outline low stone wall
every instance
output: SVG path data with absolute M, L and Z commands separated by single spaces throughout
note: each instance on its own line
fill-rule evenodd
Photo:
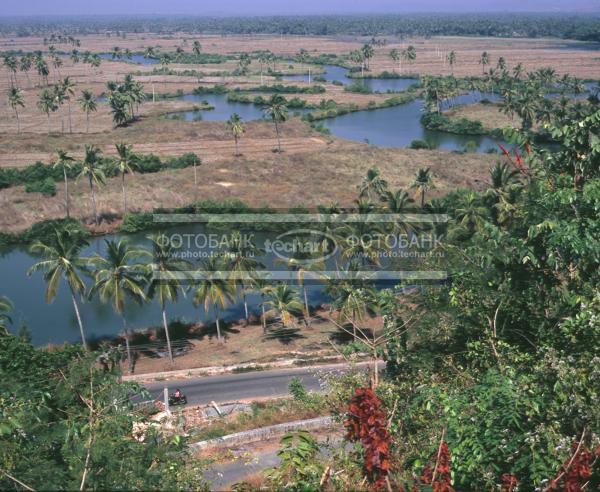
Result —
M 295 430 L 313 430 L 334 425 L 334 419 L 330 416 L 325 416 L 312 419 L 283 423 L 228 435 L 222 437 L 190 444 L 190 448 L 195 451 L 211 447 L 226 447 L 269 439 L 279 434 L 286 433 Z

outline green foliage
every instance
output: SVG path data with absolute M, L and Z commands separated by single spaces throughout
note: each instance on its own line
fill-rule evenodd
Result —
M 2 336 L 0 343 L 0 469 L 34 489 L 133 489 L 201 488 L 198 471 L 191 475 L 182 440 L 160 435 L 153 426 L 148 426 L 146 417 L 133 406 L 129 399 L 129 394 L 141 392 L 141 388 L 132 384 L 119 382 L 117 374 L 96 369 L 95 354 L 84 355 L 76 345 L 53 351 L 33 348 L 29 342 L 19 337 Z M 0 478 L 0 487 L 5 490 L 15 490 L 15 484 L 4 472 Z M 134 426 L 145 426 L 143 440 L 138 440 L 133 437 Z
M 364 94 L 371 94 L 372 90 L 362 82 L 360 81 L 353 81 L 352 83 L 347 85 L 344 87 L 344 91 L 348 92 Z
M 426 129 L 441 131 L 463 135 L 482 135 L 487 133 L 481 122 L 462 118 L 455 120 L 441 114 L 435 113 L 426 113 L 421 118 L 421 122 Z
M 55 182 L 50 176 L 41 181 L 36 181 L 29 183 L 25 185 L 25 191 L 29 193 L 37 192 L 47 196 L 54 196 L 56 193 L 56 187 Z
M 419 139 L 415 139 L 410 143 L 409 148 L 417 150 L 422 149 L 431 149 L 431 147 L 427 141 Z
M 276 489 L 281 489 L 297 491 L 304 491 L 319 490 L 316 486 L 323 472 L 323 465 L 316 459 L 319 449 L 317 442 L 308 432 L 300 431 L 283 436 L 277 455 L 280 460 L 280 465 L 276 468 L 266 472 L 268 482 Z

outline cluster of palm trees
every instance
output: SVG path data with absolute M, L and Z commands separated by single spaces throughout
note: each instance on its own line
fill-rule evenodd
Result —
M 186 261 L 177 258 L 166 236 L 161 233 L 149 236 L 150 249 L 132 246 L 126 239 L 105 240 L 105 255 L 81 256 L 89 244 L 80 231 L 66 227 L 57 230 L 45 240 L 35 242 L 30 250 L 41 259 L 29 269 L 29 275 L 41 271 L 46 284 L 45 300 L 49 303 L 56 297 L 61 281 L 69 290 L 83 345 L 88 346 L 79 304 L 80 299 L 89 299 L 97 296 L 101 302 L 111 304 L 115 313 L 122 318 L 131 370 L 131 356 L 129 352 L 129 331 L 124 313 L 127 305 L 132 302 L 140 304 L 154 300 L 160 305 L 169 359 L 174 360 L 167 314 L 167 306 L 177 302 L 180 297 L 190 295 L 194 306 L 202 306 L 205 312 L 214 311 L 218 343 L 222 343 L 221 312 L 241 294 L 244 301 L 247 320 L 249 315 L 245 294 L 251 289 L 258 288 L 263 298 L 262 309 L 262 323 L 266 330 L 266 319 L 279 315 L 286 327 L 292 322 L 293 314 L 302 312 L 302 305 L 299 301 L 295 290 L 286 285 L 270 285 L 253 278 L 252 274 L 261 265 L 249 255 L 244 241 L 235 239 L 240 237 L 239 233 L 232 233 L 229 249 L 218 256 L 212 256 L 197 267 Z M 7 299 L 1 298 L 0 303 L 0 324 L 5 325 L 12 306 Z M 241 274 L 234 280 L 228 279 L 225 272 L 236 272 Z M 87 287 L 85 278 L 91 279 L 91 286 Z
M 559 78 L 553 68 L 542 68 L 526 74 L 522 64 L 515 65 L 510 73 L 503 59 L 499 59 L 498 66 L 502 66 L 502 70 L 489 68 L 484 78 L 462 81 L 453 77 L 424 77 L 422 82 L 424 90 L 423 94 L 428 111 L 435 111 L 440 113 L 445 102 L 451 105 L 454 98 L 464 92 L 466 88 L 481 93 L 485 91 L 493 93 L 497 91 L 503 100 L 500 110 L 513 118 L 516 114 L 521 118 L 523 129 L 528 130 L 537 122 L 542 124 L 553 123 L 559 126 L 568 119 L 575 119 L 586 114 L 585 101 L 572 101 L 571 95 L 585 92 L 585 88 L 578 79 L 565 75 Z M 489 58 L 485 52 L 480 62 L 485 66 L 489 63 Z M 562 94 L 558 98 L 547 97 L 548 92 Z M 592 104 L 598 104 L 598 99 L 593 97 L 588 100 Z
M 101 151 L 97 146 L 86 144 L 84 148 L 84 156 L 78 167 L 78 179 L 83 178 L 89 183 L 92 214 L 95 224 L 99 225 L 99 218 L 97 210 L 96 195 L 97 188 L 106 183 L 106 174 L 117 174 L 121 180 L 123 207 L 123 217 L 127 214 L 128 209 L 126 185 L 126 175 L 134 173 L 138 169 L 139 156 L 134 153 L 130 144 L 122 143 L 115 144 L 117 156 L 114 160 L 103 160 Z M 65 193 L 64 197 L 66 216 L 70 218 L 69 174 L 77 163 L 75 159 L 65 151 L 59 149 L 53 166 L 63 171 L 65 187 Z
M 141 83 L 134 80 L 132 74 L 126 74 L 122 82 L 116 82 L 112 81 L 107 83 L 108 94 L 107 98 L 110 106 L 114 124 L 117 127 L 126 125 L 136 118 L 136 110 L 147 98 Z
M 394 62 L 398 63 L 398 70 L 400 74 L 402 71 L 402 60 L 407 61 L 410 65 L 416 60 L 417 56 L 416 50 L 413 45 L 410 45 L 405 48 L 400 50 L 394 48 L 389 51 L 389 56 Z

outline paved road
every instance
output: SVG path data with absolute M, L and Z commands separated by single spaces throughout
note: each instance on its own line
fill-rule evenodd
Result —
M 289 394 L 288 386 L 291 379 L 295 377 L 302 379 L 306 389 L 315 391 L 321 389 L 320 382 L 316 376 L 316 372 L 342 372 L 348 369 L 348 364 L 337 364 L 307 368 L 300 368 L 251 372 L 247 373 L 206 377 L 150 383 L 145 385 L 154 398 L 162 398 L 164 386 L 168 388 L 171 393 L 178 387 L 187 397 L 188 405 L 197 405 L 208 404 L 212 401 L 223 403 L 256 398 L 285 396 Z M 360 367 L 365 368 L 366 364 L 361 362 Z

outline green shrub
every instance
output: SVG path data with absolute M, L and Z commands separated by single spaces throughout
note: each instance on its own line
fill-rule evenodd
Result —
M 420 150 L 421 149 L 431 149 L 431 147 L 427 141 L 419 139 L 414 139 L 409 146 L 409 148 L 414 149 Z
M 36 181 L 26 184 L 25 189 L 26 193 L 35 193 L 33 192 L 41 193 L 46 196 L 54 196 L 56 193 L 56 188 L 54 180 L 50 177 L 48 177 L 40 181 Z
M 371 89 L 370 89 L 360 81 L 355 81 L 350 84 L 344 87 L 344 91 L 349 92 L 355 93 L 370 94 L 372 93 Z

